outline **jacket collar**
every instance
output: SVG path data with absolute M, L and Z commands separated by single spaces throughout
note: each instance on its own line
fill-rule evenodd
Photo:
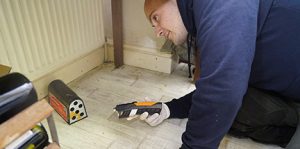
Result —
M 186 28 L 189 34 L 190 34 L 195 37 L 196 35 L 196 31 L 194 19 L 193 10 L 193 0 L 177 0 L 177 3 L 181 17 L 183 21 L 184 25 Z

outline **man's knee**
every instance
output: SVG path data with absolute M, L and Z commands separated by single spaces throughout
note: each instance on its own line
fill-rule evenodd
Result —
M 247 123 L 252 126 L 275 125 L 279 126 L 283 125 L 292 126 L 296 126 L 297 122 L 297 114 L 294 108 L 288 104 L 288 102 L 277 95 L 273 93 L 260 90 L 253 88 L 248 88 L 247 92 L 244 97 L 242 105 L 240 109 L 236 118 L 237 119 L 242 122 Z

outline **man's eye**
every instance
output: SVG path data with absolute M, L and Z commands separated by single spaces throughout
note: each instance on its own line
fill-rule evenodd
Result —
M 153 21 L 158 22 L 159 19 L 157 15 L 153 16 Z

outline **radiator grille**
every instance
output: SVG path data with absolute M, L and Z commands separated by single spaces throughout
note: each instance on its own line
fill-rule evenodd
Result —
M 13 67 L 13 71 L 22 73 L 26 75 L 31 79 L 37 78 L 75 59 L 104 45 L 104 35 L 102 13 L 102 0 L 0 0 L 0 63 L 11 66 Z

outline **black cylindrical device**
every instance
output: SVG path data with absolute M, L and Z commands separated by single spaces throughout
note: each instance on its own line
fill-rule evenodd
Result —
M 85 108 L 84 103 L 80 97 L 66 85 L 63 81 L 59 80 L 54 80 L 49 84 L 48 88 L 49 94 L 48 93 L 49 99 L 49 103 L 65 121 L 69 124 L 71 124 L 87 117 L 87 113 Z

